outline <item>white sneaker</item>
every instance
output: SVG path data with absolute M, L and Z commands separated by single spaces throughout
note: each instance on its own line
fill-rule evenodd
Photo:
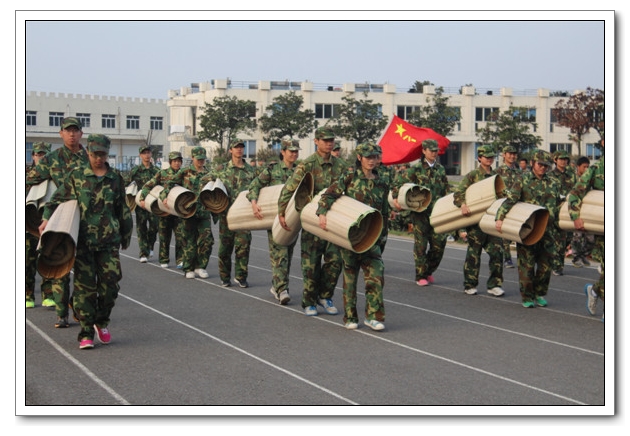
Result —
M 473 295 L 477 294 L 477 290 L 476 288 L 473 288 L 469 289 L 465 289 L 464 292 L 469 295 Z
M 333 304 L 333 303 L 331 299 L 319 299 L 317 303 L 320 306 L 322 306 L 326 313 L 330 315 L 334 315 L 338 314 L 338 310 L 337 309 Z
M 194 274 L 195 274 L 201 278 L 208 278 L 209 276 L 209 275 L 205 269 L 204 269 L 199 268 L 194 270 Z
M 176 267 L 178 268 L 176 269 L 182 269 L 183 265 L 183 263 L 181 262 L 179 263 L 178 263 Z
M 290 301 L 290 297 L 288 291 L 289 290 L 285 290 L 281 292 L 278 297 L 279 300 L 281 305 L 287 305 Z
M 161 264 L 161 267 L 164 268 L 168 268 L 169 266 L 169 264 L 168 263 L 165 263 Z
M 144 257 L 144 256 L 140 258 L 140 263 L 147 263 L 147 259 L 148 261 L 147 257 Z
M 188 279 L 194 279 L 195 277 L 195 272 L 191 271 L 187 272 L 186 271 L 185 277 Z
M 504 291 L 502 288 L 498 287 L 493 287 L 495 288 L 489 289 L 488 288 L 487 293 L 497 297 L 504 295 Z
M 345 324 L 345 328 L 351 330 L 358 329 L 358 323 L 354 322 L 346 322 Z
M 373 330 L 378 331 L 380 331 L 385 329 L 385 325 L 381 322 L 376 320 L 366 320 L 368 319 L 364 320 L 364 324 L 369 327 Z

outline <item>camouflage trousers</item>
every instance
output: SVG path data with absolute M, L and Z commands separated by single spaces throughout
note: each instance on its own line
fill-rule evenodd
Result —
M 36 250 L 39 240 L 37 237 L 29 233 L 26 233 L 26 257 L 25 269 L 26 277 L 25 275 L 26 301 L 35 301 L 35 291 L 37 268 L 37 260 L 38 254 Z M 54 300 L 50 280 L 45 281 L 43 279 L 40 287 L 42 300 L 49 298 Z
M 184 272 L 190 272 L 196 269 L 206 269 L 208 264 L 214 242 L 214 238 L 212 232 L 210 219 L 204 219 L 193 216 L 187 219 L 181 219 L 178 225 L 179 227 L 177 232 L 180 237 L 182 268 Z
M 556 254 L 552 267 L 554 271 L 559 271 L 563 270 L 564 266 L 564 261 L 567 248 L 570 242 L 569 236 L 571 236 L 571 233 L 560 229 L 559 227 L 554 227 L 554 234 L 555 246 L 554 250 Z
M 332 299 L 342 268 L 342 262 L 339 247 L 304 230 L 301 231 L 301 265 L 304 287 L 302 295 L 302 307 L 304 308 L 317 305 L 318 299 Z
M 72 298 L 74 310 L 78 317 L 82 328 L 77 336 L 79 341 L 84 338 L 93 339 L 95 332 L 94 324 L 100 327 L 107 327 L 110 322 L 110 318 L 119 290 L 119 282 L 122 278 L 121 267 L 118 248 L 95 250 L 82 246 L 78 246 L 74 269 L 74 289 Z
M 220 278 L 223 282 L 230 281 L 232 263 L 231 258 L 234 251 L 234 277 L 239 280 L 246 280 L 248 276 L 248 265 L 252 236 L 250 231 L 231 231 L 228 226 L 227 219 L 227 212 L 220 215 L 219 224 L 219 235 L 218 266 Z
M 584 232 L 580 231 L 574 231 L 571 241 L 571 248 L 573 253 L 573 257 L 575 260 L 585 258 L 591 254 L 593 250 L 595 243 L 595 236 L 591 233 Z
M 139 249 L 139 257 L 148 257 L 153 248 L 156 241 L 158 230 L 158 222 L 159 218 L 155 214 L 136 206 L 136 227 Z
M 64 277 L 56 279 L 42 279 L 42 286 L 51 289 L 56 308 L 56 315 L 59 317 L 64 317 L 68 316 L 71 290 L 71 273 L 64 275 Z M 76 270 L 76 263 L 74 267 Z
M 172 215 L 170 215 L 163 217 L 158 217 L 158 236 L 160 245 L 159 252 L 159 262 L 162 264 L 168 264 L 170 257 L 170 245 L 173 233 L 175 235 L 175 241 L 176 249 L 175 247 L 176 262 L 178 265 L 181 261 L 181 238 L 178 234 L 179 230 L 178 225 L 180 218 Z
M 522 301 L 530 301 L 534 300 L 536 296 L 545 296 L 547 293 L 554 264 L 554 262 L 557 257 L 555 234 L 551 229 L 548 229 L 537 243 L 529 246 L 517 243 L 517 263 L 519 279 L 519 285 Z
M 272 286 L 278 296 L 283 291 L 288 290 L 290 268 L 294 249 L 297 239 L 290 245 L 286 246 L 275 243 L 273 239 L 272 231 L 268 229 L 267 234 L 268 236 L 269 250 L 272 272 Z
M 511 259 L 511 249 L 510 245 L 513 242 L 507 239 L 503 239 L 502 241 L 503 245 L 503 255 L 504 261 L 512 260 Z
M 447 234 L 436 234 L 430 223 L 430 215 L 425 212 L 421 213 L 411 213 L 412 217 L 414 236 L 414 253 L 413 253 L 415 264 L 415 280 L 425 279 L 436 271 L 443 257 L 447 240 Z
M 604 301 L 605 299 L 605 284 L 604 275 L 605 265 L 604 267 L 605 260 L 605 256 L 604 251 L 605 245 L 604 243 L 605 239 L 603 235 L 595 235 L 594 242 L 593 255 L 593 259 L 600 262 L 601 273 L 598 280 L 593 285 L 593 289 L 598 296 Z
M 503 283 L 503 252 L 502 239 L 494 236 L 489 235 L 483 232 L 478 225 L 466 228 L 467 234 L 468 246 L 463 269 L 464 279 L 464 289 L 477 288 L 480 269 L 482 250 L 485 250 L 489 256 L 489 270 L 490 274 L 487 283 L 487 290 L 496 287 L 501 287 Z
M 381 255 L 380 246 L 374 245 L 371 249 L 364 253 L 359 254 L 346 249 L 340 249 L 343 265 L 343 294 L 344 312 L 343 321 L 358 323 L 357 302 L 357 283 L 360 270 L 364 273 L 366 303 L 365 304 L 365 319 L 372 320 L 385 321 L 385 312 L 383 295 L 384 277 L 384 264 Z

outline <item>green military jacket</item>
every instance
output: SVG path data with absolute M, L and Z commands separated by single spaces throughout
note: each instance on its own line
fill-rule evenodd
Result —
M 57 187 L 61 186 L 65 177 L 69 174 L 72 169 L 89 165 L 89 160 L 85 148 L 81 145 L 79 151 L 75 153 L 65 146 L 59 148 L 46 154 L 28 173 L 26 179 L 26 183 L 27 187 L 40 184 L 46 180 L 52 180 Z
M 482 167 L 478 167 L 478 168 L 469 172 L 460 182 L 453 192 L 454 196 L 453 204 L 457 207 L 461 207 L 465 202 L 465 197 L 466 191 L 469 186 L 482 180 L 493 176 L 497 174 L 493 169 L 488 173 L 485 172 Z M 498 197 L 503 197 L 503 192 L 498 193 Z
M 148 168 L 141 164 L 132 168 L 125 179 L 125 182 L 128 186 L 131 182 L 135 182 L 138 189 L 142 189 L 145 184 L 159 172 L 159 170 L 155 165 L 151 164 Z
M 405 171 L 401 172 L 396 178 L 391 189 L 393 198 L 397 198 L 400 189 L 404 183 L 413 183 L 425 187 L 429 189 L 432 197 L 431 202 L 425 211 L 421 212 L 430 214 L 434 206 L 438 199 L 443 197 L 450 193 L 451 189 L 448 180 L 445 169 L 437 160 L 434 165 L 430 166 L 424 158 L 422 160 Z
M 577 177 L 575 171 L 568 166 L 564 172 L 559 171 L 557 168 L 549 172 L 550 175 L 558 180 L 560 184 L 561 194 L 565 198 L 574 187 L 577 181 Z
M 107 173 L 101 177 L 96 176 L 91 167 L 87 166 L 73 169 L 54 193 L 44 209 L 43 219 L 49 220 L 53 213 L 60 204 L 70 200 L 77 200 L 80 212 L 80 221 L 78 239 L 78 243 L 96 251 L 101 250 L 121 247 L 125 249 L 129 246 L 131 239 L 133 224 L 131 213 L 125 199 L 125 184 L 121 175 L 109 167 Z
M 570 192 L 567 198 L 568 202 L 570 219 L 574 221 L 579 218 L 583 197 L 591 190 L 599 190 L 604 191 L 605 183 L 604 175 L 605 171 L 605 167 L 604 156 L 602 156 L 599 161 L 590 166 L 580 178 L 574 187 Z
M 168 193 L 166 187 L 172 180 L 176 178 L 177 173 L 182 170 L 176 171 L 170 167 L 169 168 L 160 170 L 147 182 L 143 185 L 141 191 L 139 199 L 141 201 L 145 200 L 147 196 L 154 187 L 158 185 L 166 188 L 160 192 L 159 199 L 163 201 L 167 197 Z M 172 187 L 172 183 L 170 186 Z
M 243 167 L 237 167 L 231 160 L 219 170 L 215 170 L 203 176 L 201 180 L 201 187 L 205 186 L 208 182 L 220 179 L 226 189 L 231 204 L 235 201 L 238 195 L 242 191 L 247 190 L 250 184 L 255 177 L 255 169 L 243 159 Z M 223 213 L 227 213 L 227 210 Z
M 293 173 L 295 169 L 295 166 L 287 167 L 284 161 L 272 163 L 265 167 L 259 174 L 250 184 L 248 190 L 247 199 L 251 201 L 258 199 L 260 191 L 263 187 L 272 186 L 286 183 L 286 182 Z
M 504 183 L 506 190 L 510 190 L 511 186 L 516 182 L 516 180 L 521 178 L 524 173 L 520 169 L 517 165 L 511 167 L 505 164 L 501 164 L 496 170 L 496 174 L 500 175 Z

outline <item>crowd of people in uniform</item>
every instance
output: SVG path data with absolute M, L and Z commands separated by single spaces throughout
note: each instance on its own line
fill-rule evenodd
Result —
M 414 165 L 386 166 L 381 163 L 382 147 L 370 142 L 359 144 L 352 153 L 356 158 L 353 164 L 339 157 L 340 145 L 330 127 L 320 127 L 314 133 L 316 152 L 299 161 L 299 142 L 289 137 L 282 140 L 279 158 L 257 168 L 244 160 L 245 143 L 238 139 L 229 144 L 229 161 L 213 168 L 208 162 L 204 147 L 193 147 L 191 165 L 182 169 L 183 156 L 175 150 L 168 155 L 169 166 L 163 170 L 153 165 L 151 146 L 140 146 L 140 164 L 124 176 L 107 165 L 110 141 L 106 135 L 89 134 L 86 147 L 81 146 L 82 124 L 76 117 L 64 118 L 59 132 L 65 146 L 51 152 L 49 143 L 35 143 L 33 150 L 34 165 L 27 169 L 27 189 L 49 179 L 58 187 L 44 208 L 40 236 L 58 206 L 73 198 L 79 203 L 80 223 L 73 274 L 74 288 L 70 296 L 70 273 L 59 279 L 42 278 L 42 306 L 56 307 L 56 328 L 68 327 L 69 311 L 81 326 L 78 336 L 80 349 L 93 349 L 95 337 L 105 345 L 112 340 L 108 327 L 121 279 L 119 250 L 129 247 L 133 223 L 124 188 L 133 182 L 139 188 L 138 205 L 135 210 L 140 263 L 147 263 L 154 255 L 155 243 L 159 243 L 158 260 L 162 268 L 170 268 L 170 244 L 174 234 L 176 267 L 189 279 L 210 277 L 207 268 L 214 242 L 211 225 L 219 225 L 218 274 L 222 286 L 248 287 L 248 267 L 252 231 L 229 229 L 226 208 L 221 214 L 208 211 L 199 200 L 200 190 L 211 181 L 221 180 L 231 202 L 244 190 L 251 205 L 252 219 L 263 219 L 262 210 L 257 202 L 262 188 L 281 184 L 277 214 L 280 227 L 291 232 L 286 217 L 288 203 L 307 173 L 313 177 L 313 193 L 321 193 L 316 212 L 322 231 L 329 225 L 327 215 L 335 201 L 343 194 L 379 211 L 383 217 L 392 218 L 404 212 L 396 197 L 403 184 L 412 183 L 429 189 L 432 202 L 422 212 L 406 211 L 414 239 L 415 282 L 420 288 L 435 283 L 435 275 L 444 254 L 448 234 L 435 232 L 429 220 L 437 200 L 453 192 L 453 203 L 465 217 L 471 213 L 466 201 L 466 188 L 497 173 L 504 180 L 505 189 L 497 195 L 506 199 L 496 214 L 496 228 L 500 233 L 505 216 L 518 201 L 543 206 L 549 211 L 549 222 L 542 238 L 533 245 L 516 244 L 517 266 L 523 307 L 547 306 L 546 296 L 551 274 L 562 275 L 566 251 L 571 247 L 574 267 L 588 266 L 590 256 L 600 262 L 600 280 L 585 287 L 588 313 L 595 316 L 598 299 L 604 301 L 604 237 L 586 233 L 580 215 L 581 201 L 590 189 L 604 190 L 604 156 L 594 166 L 580 158 L 577 168 L 581 175 L 571 168 L 568 153 L 535 150 L 528 167 L 517 163 L 517 150 L 509 145 L 502 150 L 504 163 L 495 169 L 496 150 L 489 144 L 477 147 L 478 166 L 452 187 L 438 158 L 438 143 L 430 138 L 422 142 L 423 157 Z M 300 233 L 300 255 L 303 284 L 300 302 L 306 316 L 339 314 L 332 299 L 340 274 L 343 278 L 343 324 L 348 329 L 358 329 L 357 286 L 359 273 L 363 270 L 366 302 L 363 324 L 377 332 L 385 329 L 383 253 L 390 228 L 386 218 L 379 237 L 369 250 L 358 254 L 303 229 Z M 514 268 L 510 249 L 511 241 L 484 233 L 477 223 L 456 232 L 468 245 L 463 268 L 463 293 L 477 295 L 482 249 L 488 253 L 490 273 L 486 285 L 487 293 L 497 297 L 503 296 L 503 268 Z M 289 273 L 296 240 L 288 245 L 277 244 L 270 229 L 267 233 L 272 271 L 270 294 L 282 305 L 289 304 Z M 171 214 L 159 216 L 145 209 L 147 197 L 155 186 L 162 186 L 158 201 L 168 204 L 168 193 L 177 185 L 197 194 L 195 214 L 185 219 Z M 34 308 L 37 237 L 27 236 L 26 308 Z M 576 232 L 564 232 L 558 225 L 559 205 L 567 199 Z

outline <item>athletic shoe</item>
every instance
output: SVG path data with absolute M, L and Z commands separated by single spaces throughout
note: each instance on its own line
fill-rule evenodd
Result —
M 279 298 L 278 296 L 281 305 L 287 305 L 290 301 L 290 297 L 288 291 L 289 290 L 285 290 L 280 293 Z
M 68 318 L 67 316 L 63 317 L 57 317 L 57 320 L 54 326 L 56 327 L 54 328 L 65 328 L 69 327 Z
M 42 306 L 45 307 L 55 307 L 56 305 L 53 299 L 49 298 L 47 298 L 42 301 Z
M 176 268 L 178 269 L 182 269 L 183 265 L 183 263 L 181 262 L 177 264 Z
M 582 257 L 581 259 L 582 263 L 586 266 L 591 266 L 591 264 L 586 257 Z
M 587 312 L 593 317 L 596 313 L 597 303 L 598 297 L 593 295 L 592 289 L 593 285 L 591 284 L 586 284 L 584 287 L 584 293 L 586 294 L 587 298 L 586 306 L 587 308 Z
M 558 276 L 562 276 L 563 274 L 563 270 L 558 270 L 556 271 L 552 271 L 553 275 Z
M 435 281 L 433 276 L 431 275 L 430 275 L 427 277 L 427 281 L 431 284 L 435 283 L 433 282 Z
M 270 288 L 270 292 L 274 297 L 275 299 L 279 300 L 279 296 L 278 295 L 273 287 Z
M 307 316 L 317 316 L 318 314 L 318 312 L 316 306 L 309 306 L 304 309 L 304 314 Z
M 169 264 L 167 263 L 162 263 L 160 266 L 163 268 L 168 268 L 169 266 Z
M 222 281 L 221 286 L 224 287 L 230 287 L 231 285 L 230 281 Z
M 358 329 L 358 323 L 349 321 L 350 322 L 346 322 L 344 326 L 346 327 L 344 328 L 351 330 Z
M 234 281 L 239 287 L 244 288 L 248 288 L 249 286 L 246 280 L 242 279 L 235 278 Z
M 141 257 L 140 258 L 140 263 L 147 263 L 148 260 L 147 257 L 143 256 Z
M 416 284 L 419 286 L 427 286 L 429 285 L 429 281 L 426 279 L 421 279 L 416 282 Z
M 323 307 L 326 312 L 330 315 L 336 315 L 338 312 L 337 308 L 333 305 L 333 303 L 331 299 L 319 299 L 317 303 L 319 305 Z
M 583 262 L 580 258 L 576 258 L 578 259 L 573 259 L 572 263 L 574 267 L 579 268 L 581 268 L 586 265 Z
M 504 262 L 504 268 L 514 268 L 513 260 L 509 259 Z
M 35 302 L 31 300 L 26 300 L 26 308 L 34 308 L 35 306 Z
M 185 278 L 190 279 L 194 279 L 195 277 L 195 273 L 192 271 L 190 271 L 185 273 Z
M 97 337 L 101 343 L 105 344 L 109 344 L 111 340 L 111 335 L 108 329 L 106 328 L 100 328 L 96 325 L 94 325 L 94 327 L 96 331 Z
M 204 269 L 200 268 L 194 270 L 194 273 L 201 278 L 208 278 L 209 276 L 208 272 Z
M 81 339 L 79 348 L 82 349 L 90 349 L 94 348 L 93 340 L 85 338 L 83 339 Z
M 490 289 L 489 290 L 488 288 L 487 293 L 497 297 L 504 295 L 504 290 L 500 287 L 495 287 Z
M 535 300 L 537 305 L 543 307 L 547 306 L 548 303 L 547 303 L 546 299 L 542 296 L 536 296 Z
M 369 327 L 373 330 L 378 331 L 384 330 L 385 329 L 385 325 L 381 322 L 373 319 L 374 320 L 366 320 L 368 319 L 364 320 L 364 324 Z
M 522 306 L 526 308 L 533 308 L 535 307 L 535 303 L 534 302 L 530 300 L 527 300 L 522 302 Z
M 471 288 L 469 289 L 465 289 L 464 292 L 469 295 L 473 295 L 477 294 L 477 289 L 475 288 Z

